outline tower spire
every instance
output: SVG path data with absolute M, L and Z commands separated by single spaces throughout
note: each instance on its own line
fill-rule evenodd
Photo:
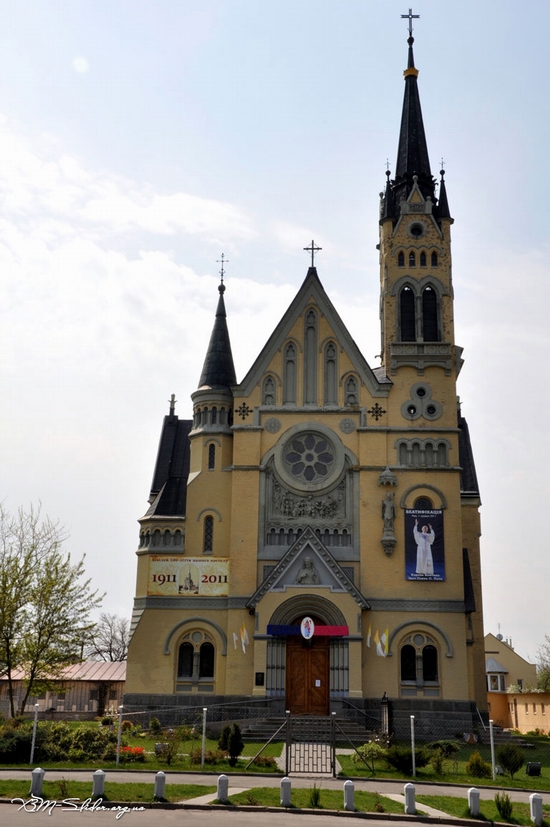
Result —
M 236 383 L 236 378 L 227 323 L 227 319 L 224 300 L 225 285 L 223 281 L 224 273 L 224 264 L 222 255 L 222 267 L 220 272 L 219 297 L 214 324 L 199 383 L 199 389 L 228 387 Z
M 412 27 L 412 19 L 420 16 L 411 14 L 413 9 L 409 9 L 409 15 L 401 15 L 409 19 L 408 55 L 407 68 L 404 72 L 405 86 L 395 177 L 393 184 L 394 203 L 397 209 L 401 199 L 408 197 L 414 183 L 413 176 L 417 176 L 417 183 L 425 199 L 429 196 L 435 204 L 435 182 L 431 173 L 427 144 L 424 128 L 417 80 L 418 72 L 414 62 Z

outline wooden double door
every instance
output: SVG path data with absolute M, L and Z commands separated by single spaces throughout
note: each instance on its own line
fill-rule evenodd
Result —
M 329 715 L 330 686 L 329 688 L 330 660 L 329 637 L 313 636 L 310 640 L 306 640 L 301 636 L 288 636 L 286 646 L 286 707 L 292 714 Z

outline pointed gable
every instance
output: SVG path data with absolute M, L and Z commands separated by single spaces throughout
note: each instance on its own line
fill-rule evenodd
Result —
M 340 347 L 346 352 L 362 382 L 373 396 L 386 396 L 388 391 L 388 380 L 380 381 L 368 364 L 325 291 L 319 278 L 315 267 L 310 267 L 303 284 L 257 358 L 240 384 L 233 388 L 235 397 L 248 397 L 267 370 L 276 353 L 281 350 L 293 327 L 309 305 L 314 303 L 320 312 L 327 320 Z

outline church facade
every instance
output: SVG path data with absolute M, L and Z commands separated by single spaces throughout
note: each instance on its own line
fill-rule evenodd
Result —
M 172 403 L 163 425 L 147 513 L 140 521 L 136 592 L 124 704 L 131 708 L 220 703 L 225 700 L 262 701 L 271 709 L 321 715 L 352 706 L 375 712 L 383 695 L 406 717 L 413 712 L 428 719 L 456 717 L 466 729 L 486 707 L 480 554 L 480 499 L 467 424 L 459 409 L 456 385 L 462 363 L 461 348 L 455 345 L 451 267 L 451 219 L 443 171 L 438 185 L 431 173 L 410 35 L 396 170 L 381 195 L 379 234 L 380 272 L 381 366 L 370 368 L 322 286 L 313 261 L 295 298 L 244 378 L 238 383 L 231 353 L 222 280 L 211 339 L 197 390 L 192 394 L 193 420 L 180 420 Z

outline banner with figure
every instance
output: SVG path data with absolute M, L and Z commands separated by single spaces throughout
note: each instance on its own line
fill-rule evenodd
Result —
M 149 558 L 149 570 L 147 594 L 152 595 L 177 596 L 183 597 L 192 596 L 227 596 L 229 587 L 229 560 L 225 558 L 204 557 L 200 558 L 189 558 L 181 556 L 156 555 Z
M 445 574 L 443 515 L 443 510 L 413 509 L 406 509 L 405 514 L 405 552 L 406 580 L 427 581 L 445 581 Z

